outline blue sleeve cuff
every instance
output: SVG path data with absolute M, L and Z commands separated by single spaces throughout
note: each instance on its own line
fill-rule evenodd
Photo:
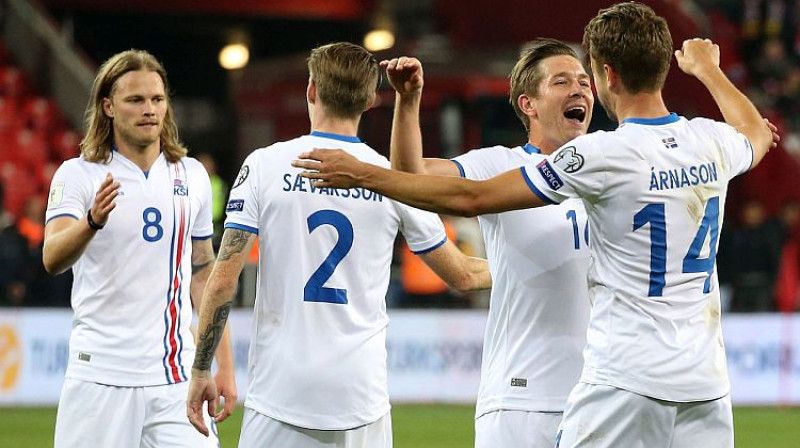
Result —
M 520 169 L 524 179 L 527 184 L 533 193 L 541 199 L 547 204 L 558 204 L 548 197 L 540 190 L 539 190 L 528 176 L 524 167 L 521 167 Z
M 438 243 L 426 249 L 419 251 L 411 251 L 416 255 L 421 255 L 432 251 L 440 247 L 447 242 L 448 238 L 445 236 L 445 238 Z
M 459 171 L 460 175 L 460 177 L 465 178 L 466 178 L 465 171 L 462 164 L 456 160 L 455 159 L 451 159 L 451 163 L 452 162 L 455 164 Z
M 223 227 L 227 229 L 229 228 L 241 230 L 258 235 L 258 229 L 256 228 L 240 224 L 234 223 L 226 223 Z
M 45 221 L 45 225 L 51 221 L 58 218 L 63 217 L 70 217 L 76 220 L 80 220 L 80 217 L 74 215 L 69 213 L 62 213 L 64 214 L 60 214 L 53 216 Z
M 194 241 L 197 241 L 206 240 L 213 237 L 213 234 L 209 234 L 211 235 L 203 236 L 193 236 L 190 238 Z

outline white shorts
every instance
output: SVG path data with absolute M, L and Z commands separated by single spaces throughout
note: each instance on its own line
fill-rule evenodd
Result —
M 475 420 L 475 448 L 553 448 L 557 432 L 562 419 L 562 413 L 552 413 L 506 410 L 498 410 L 482 415 Z
M 715 400 L 696 402 L 673 402 L 654 399 L 609 386 L 578 383 L 570 394 L 562 423 L 557 436 L 555 448 L 699 448 L 734 448 L 732 407 L 729 395 Z
M 219 448 L 219 444 L 215 424 L 206 415 L 206 421 L 213 434 L 206 438 L 192 426 L 187 417 L 186 404 L 189 382 L 168 385 L 141 387 L 127 387 L 111 386 L 65 378 L 60 398 L 57 415 L 55 435 L 55 448 L 113 447 L 118 448 Z
M 239 444 L 239 448 L 392 448 L 392 436 L 391 415 L 388 413 L 373 423 L 349 430 L 316 430 L 297 427 L 268 417 L 249 408 L 245 408 Z

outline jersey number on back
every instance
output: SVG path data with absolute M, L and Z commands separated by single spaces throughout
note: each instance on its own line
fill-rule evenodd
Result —
M 304 301 L 311 302 L 320 302 L 342 304 L 348 304 L 347 291 L 344 289 L 328 288 L 323 286 L 332 275 L 338 265 L 352 249 L 354 233 L 352 224 L 344 214 L 333 210 L 320 210 L 309 216 L 307 220 L 309 234 L 320 226 L 325 224 L 333 226 L 337 233 L 338 240 L 330 253 L 309 279 L 304 288 Z
M 573 232 L 574 242 L 574 249 L 579 251 L 580 247 L 580 241 L 577 214 L 575 210 L 569 210 L 566 214 L 566 218 L 572 221 Z M 589 236 L 588 219 L 584 228 L 584 242 L 588 245 L 589 240 Z
M 651 252 L 650 263 L 650 276 L 648 296 L 653 297 L 662 297 L 665 284 L 667 257 L 667 240 L 665 207 L 663 203 L 654 203 L 646 206 L 634 215 L 633 226 L 633 232 L 649 223 L 650 227 Z M 693 273 L 706 272 L 708 276 L 705 281 L 703 292 L 707 294 L 710 290 L 710 282 L 714 267 L 718 235 L 719 197 L 711 197 L 706 204 L 704 215 L 699 228 L 683 260 L 682 273 Z M 709 254 L 706 258 L 700 258 L 704 243 L 710 231 Z

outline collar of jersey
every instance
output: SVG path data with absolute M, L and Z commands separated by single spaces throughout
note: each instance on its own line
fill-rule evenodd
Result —
M 634 124 L 649 125 L 661 125 L 673 123 L 679 121 L 679 116 L 675 113 L 671 113 L 665 116 L 654 118 L 629 118 L 622 121 L 620 125 L 628 123 Z
M 111 148 L 113 155 L 119 158 L 119 160 L 123 163 L 128 165 L 134 169 L 142 172 L 146 179 L 149 178 L 149 171 L 145 171 L 143 170 L 130 160 L 120 153 L 116 145 L 117 144 L 112 143 Z M 163 148 L 159 154 L 156 160 L 151 167 L 151 168 L 157 164 L 159 159 L 163 156 Z
M 530 143 L 526 143 L 523 147 L 526 153 L 531 154 L 541 154 L 541 150 L 535 146 Z
M 338 140 L 353 143 L 361 143 L 361 140 L 356 136 L 349 136 L 331 133 L 322 132 L 318 131 L 312 131 L 309 135 L 313 136 Z

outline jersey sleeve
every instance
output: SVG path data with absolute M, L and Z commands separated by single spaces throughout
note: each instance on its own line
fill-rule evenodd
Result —
M 706 123 L 709 128 L 713 130 L 716 142 L 724 155 L 728 159 L 729 173 L 729 179 L 749 171 L 752 166 L 754 159 L 754 151 L 751 143 L 748 138 L 733 127 L 725 123 L 707 119 L 697 118 L 694 120 L 699 120 Z
M 480 149 L 475 149 L 451 159 L 451 162 L 456 165 L 462 178 L 477 180 L 489 179 L 500 172 L 496 172 L 494 160 L 492 157 L 492 148 L 482 148 Z M 503 169 L 501 172 L 507 171 Z
M 259 223 L 259 163 L 258 152 L 254 152 L 247 157 L 241 168 L 231 189 L 226 208 L 226 219 L 224 227 L 242 230 L 258 235 Z
M 79 159 L 74 159 L 64 162 L 55 173 L 52 180 L 48 198 L 48 203 L 46 213 L 46 222 L 62 216 L 70 216 L 76 219 L 81 219 L 93 203 L 94 194 L 91 177 L 81 167 Z
M 563 146 L 559 149 L 539 162 L 523 166 L 521 170 L 524 178 L 530 189 L 545 202 L 549 204 L 560 203 L 569 198 L 581 198 L 588 199 L 600 196 L 606 182 L 607 162 L 602 150 L 599 146 L 593 143 L 594 139 L 587 139 L 579 137 Z
M 198 196 L 200 203 L 200 208 L 197 215 L 196 220 L 193 226 L 191 237 L 194 239 L 206 239 L 213 236 L 212 195 L 211 185 L 209 175 L 203 166 L 198 162 L 194 161 L 196 166 L 195 171 L 197 177 L 196 184 L 193 188 L 198 188 L 200 192 Z
M 406 240 L 410 250 L 416 254 L 421 254 L 429 252 L 441 246 L 447 241 L 447 237 L 444 226 L 440 218 L 436 214 L 429 212 L 420 210 L 397 202 L 394 202 L 400 216 L 400 230 Z

